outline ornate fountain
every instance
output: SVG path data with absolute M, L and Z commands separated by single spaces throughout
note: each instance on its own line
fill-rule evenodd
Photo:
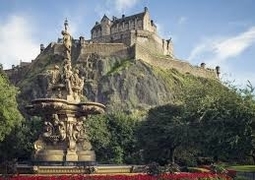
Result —
M 79 76 L 79 69 L 72 69 L 71 58 L 72 39 L 67 29 L 68 25 L 67 19 L 64 24 L 65 29 L 62 31 L 63 39 L 63 60 L 62 67 L 55 65 L 53 69 L 47 72 L 48 82 L 47 95 L 46 93 L 45 98 L 41 98 L 33 100 L 30 105 L 26 107 L 29 114 L 34 116 L 38 116 L 42 117 L 43 123 L 43 129 L 38 139 L 34 143 L 34 148 L 33 161 L 39 163 L 80 163 L 78 162 L 93 163 L 96 159 L 95 153 L 92 149 L 92 146 L 88 138 L 87 129 L 84 122 L 89 115 L 104 113 L 105 106 L 102 104 L 94 102 L 81 102 L 83 95 L 84 77 Z

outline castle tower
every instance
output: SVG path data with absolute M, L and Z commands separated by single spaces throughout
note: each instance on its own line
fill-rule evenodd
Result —
M 102 27 L 101 32 L 101 36 L 111 35 L 110 34 L 111 21 L 105 14 L 101 20 L 101 29 Z
M 150 16 L 149 11 L 147 7 L 145 7 L 144 10 L 143 15 L 144 13 L 143 18 L 143 30 L 146 30 L 152 32 L 156 32 L 156 25 L 155 25 L 153 20 L 150 19 Z

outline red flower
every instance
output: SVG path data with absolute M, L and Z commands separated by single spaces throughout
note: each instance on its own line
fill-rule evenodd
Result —
M 146 174 L 142 174 L 114 175 L 21 175 L 15 176 L 8 178 L 11 180 L 158 180 L 156 179 L 165 180 L 184 180 L 182 179 L 189 180 L 198 180 L 208 178 L 211 180 L 215 179 L 216 180 L 220 178 L 220 179 L 225 180 L 231 180 L 233 179 L 229 176 L 222 174 L 202 173 L 180 173 L 176 174 L 165 174 L 158 176 L 150 176 Z M 0 176 L 0 180 L 4 180 L 5 178 Z

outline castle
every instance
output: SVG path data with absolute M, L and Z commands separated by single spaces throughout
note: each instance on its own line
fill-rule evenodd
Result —
M 118 57 L 124 59 L 139 59 L 151 65 L 165 69 L 175 69 L 184 74 L 191 74 L 195 76 L 213 79 L 217 79 L 219 76 L 219 65 L 214 69 L 206 68 L 205 63 L 201 63 L 201 66 L 194 66 L 187 62 L 176 58 L 173 51 L 173 43 L 171 39 L 163 39 L 158 35 L 156 26 L 153 20 L 151 20 L 148 8 L 146 6 L 143 11 L 143 12 L 129 16 L 122 15 L 121 18 L 114 17 L 111 19 L 104 15 L 100 22 L 95 22 L 95 24 L 91 30 L 91 37 L 88 41 L 82 36 L 77 39 L 72 39 L 72 51 L 75 56 L 71 58 L 74 59 L 78 62 L 84 62 L 89 64 L 90 56 L 95 55 L 102 57 Z M 45 49 L 50 48 L 53 49 L 53 53 L 56 54 L 62 55 L 62 47 L 63 39 L 59 37 L 57 43 L 50 43 L 48 47 L 44 48 L 43 44 L 40 45 L 41 54 L 43 54 Z
M 113 17 L 111 21 L 105 14 L 100 22 L 96 22 L 94 26 L 91 30 L 91 41 L 98 43 L 123 43 L 128 46 L 132 46 L 136 44 L 144 45 L 145 47 L 145 42 L 148 49 L 152 51 L 160 54 L 167 55 L 173 57 L 173 45 L 171 39 L 166 40 L 159 37 L 157 33 L 157 28 L 153 20 L 150 19 L 149 11 L 147 7 L 145 7 L 143 12 L 133 15 L 125 17 L 124 13 L 121 18 Z M 149 42 L 149 47 L 148 45 Z

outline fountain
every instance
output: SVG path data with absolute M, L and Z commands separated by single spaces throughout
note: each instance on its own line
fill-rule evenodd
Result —
M 81 102 L 83 95 L 84 77 L 80 77 L 78 69 L 72 69 L 71 56 L 72 38 L 68 31 L 68 23 L 66 19 L 64 25 L 66 29 L 62 31 L 63 39 L 63 59 L 62 68 L 56 65 L 55 64 L 54 69 L 47 72 L 48 84 L 47 93 L 44 98 L 39 98 L 32 101 L 31 104 L 26 107 L 27 111 L 30 115 L 42 117 L 43 123 L 43 129 L 38 139 L 34 143 L 34 149 L 35 149 L 32 160 L 34 165 L 33 168 L 34 172 L 40 173 L 44 173 L 47 171 L 49 173 L 68 173 L 72 172 L 74 173 L 81 172 L 81 168 L 75 169 L 69 166 L 85 165 L 94 166 L 96 159 L 95 152 L 93 151 L 92 146 L 88 138 L 87 130 L 84 122 L 89 115 L 104 113 L 105 107 L 104 105 L 96 102 Z M 85 169 L 85 171 L 90 171 L 90 169 Z

